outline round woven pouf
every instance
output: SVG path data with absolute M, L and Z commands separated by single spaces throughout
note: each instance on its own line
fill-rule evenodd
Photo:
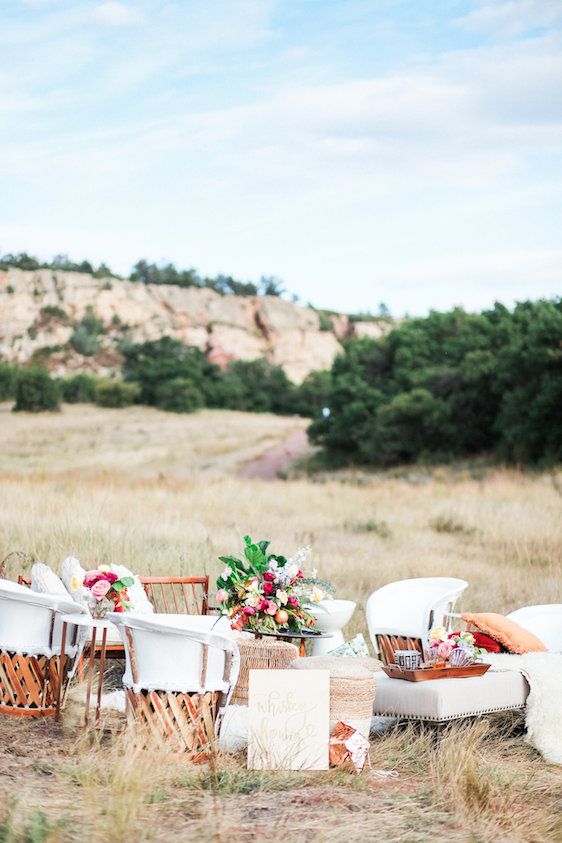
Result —
M 232 705 L 248 705 L 249 670 L 257 669 L 288 669 L 290 664 L 298 657 L 298 650 L 296 646 L 290 643 L 269 638 L 254 639 L 248 638 L 238 638 L 237 642 L 240 653 L 240 669 L 238 681 L 231 700 Z
M 369 737 L 376 687 L 374 672 L 381 669 L 381 662 L 376 659 L 366 658 L 320 656 L 295 659 L 289 668 L 299 670 L 330 670 L 330 721 L 332 729 L 340 720 L 351 726 L 366 737 Z

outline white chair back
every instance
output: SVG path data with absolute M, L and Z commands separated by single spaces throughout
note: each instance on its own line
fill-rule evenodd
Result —
M 165 615 L 141 616 L 124 613 L 111 613 L 107 616 L 119 629 L 125 646 L 126 666 L 123 684 L 137 693 L 143 690 L 160 690 L 185 693 L 202 693 L 215 690 L 222 694 L 221 715 L 228 703 L 238 677 L 240 660 L 238 646 L 231 636 L 203 629 L 190 628 L 188 617 L 183 625 L 176 617 L 170 624 Z
M 64 615 L 81 613 L 81 608 L 69 598 L 63 599 L 53 595 L 40 594 L 9 580 L 0 579 L 0 649 L 24 655 L 38 656 L 42 655 L 50 657 L 61 653 L 62 624 Z M 68 656 L 75 656 L 76 648 L 69 640 L 64 650 Z
M 523 607 L 507 615 L 508 618 L 537 636 L 551 652 L 562 652 L 562 604 L 545 604 Z
M 428 578 L 415 578 L 393 582 L 382 587 L 369 596 L 366 607 L 366 613 L 370 636 L 376 651 L 378 652 L 377 635 L 393 635 L 425 639 L 430 628 L 436 625 L 448 626 L 447 613 L 452 611 L 457 600 L 468 586 L 467 582 L 461 579 L 444 577 L 430 577 Z

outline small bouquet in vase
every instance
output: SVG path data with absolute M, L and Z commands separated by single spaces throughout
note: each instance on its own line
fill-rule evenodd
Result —
M 134 578 L 125 576 L 120 578 L 116 573 L 112 572 L 109 565 L 101 565 L 96 569 L 91 570 L 85 573 L 82 585 L 86 590 L 88 598 L 88 607 L 93 618 L 103 619 L 109 611 L 121 613 L 131 609 L 127 587 L 133 586 Z
M 468 665 L 481 660 L 486 651 L 476 645 L 474 636 L 469 631 L 459 632 L 449 632 L 443 627 L 435 627 L 430 631 L 428 645 L 428 659 L 432 664 L 445 666 L 448 662 L 451 666 L 458 667 Z
M 218 591 L 216 597 L 222 614 L 228 616 L 233 630 L 259 633 L 298 632 L 305 630 L 315 632 L 315 617 L 304 607 L 308 600 L 313 579 L 305 577 L 301 565 L 310 553 L 310 548 L 303 548 L 290 558 L 268 552 L 270 541 L 253 542 L 249 536 L 244 536 L 244 560 L 230 555 L 218 557 L 226 566 L 217 580 Z

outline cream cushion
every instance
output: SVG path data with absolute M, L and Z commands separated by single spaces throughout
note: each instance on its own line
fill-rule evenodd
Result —
M 35 563 L 31 570 L 31 590 L 37 593 L 59 596 L 68 599 L 68 593 L 62 581 L 51 568 L 43 563 Z
M 411 682 L 399 679 L 392 679 L 382 672 L 376 673 L 376 692 L 373 710 L 374 716 L 390 715 L 402 718 L 438 722 L 443 722 L 492 712 L 524 708 L 529 691 L 529 686 L 521 673 L 513 671 L 497 671 L 489 670 L 485 675 L 478 677 L 430 680 L 419 682 Z

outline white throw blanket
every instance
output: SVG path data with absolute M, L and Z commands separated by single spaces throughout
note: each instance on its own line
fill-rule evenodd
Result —
M 562 765 L 562 654 L 541 652 L 522 655 L 500 654 L 487 654 L 486 661 L 490 662 L 493 670 L 516 670 L 521 672 L 529 682 L 530 690 L 526 705 L 526 717 L 527 739 L 541 754 L 547 762 Z

